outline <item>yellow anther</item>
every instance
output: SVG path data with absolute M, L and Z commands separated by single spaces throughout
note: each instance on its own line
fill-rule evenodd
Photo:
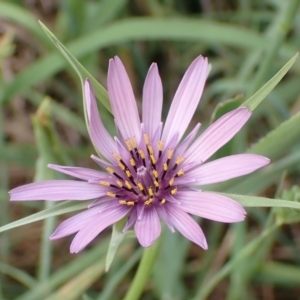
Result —
M 126 205 L 128 203 L 124 200 L 119 200 L 119 203 L 123 205 Z
M 175 178 L 173 176 L 169 181 L 169 185 L 172 186 L 174 183 Z
M 119 154 L 113 153 L 113 157 L 117 160 L 120 161 L 122 159 L 121 156 L 117 155 Z
M 153 154 L 150 154 L 151 161 L 153 165 L 156 164 L 156 160 Z
M 132 189 L 132 188 L 131 184 L 127 181 L 125 181 L 125 184 L 128 189 Z
M 147 148 L 150 154 L 153 155 L 153 149 L 151 145 L 147 145 Z
M 139 149 L 138 152 L 140 155 L 143 160 L 145 157 L 145 155 L 142 149 Z
M 176 165 L 177 165 L 181 164 L 184 160 L 184 158 L 180 156 L 179 156 L 176 161 Z
M 153 202 L 153 198 L 149 198 L 149 200 L 145 201 L 144 205 L 145 203 L 145 205 L 149 205 Z
M 110 183 L 105 181 L 99 181 L 99 184 L 109 187 L 107 186 L 110 186 Z
M 148 192 L 151 197 L 153 196 L 153 189 L 152 188 L 148 188 Z
M 177 188 L 172 189 L 170 192 L 173 196 L 174 195 L 177 193 Z
M 143 192 L 144 188 L 143 185 L 141 184 L 143 183 L 137 183 L 137 185 L 141 192 L 142 190 Z
M 169 161 L 172 157 L 173 153 L 173 149 L 168 149 L 168 159 Z
M 119 187 L 123 187 L 123 185 L 122 181 L 118 179 L 117 181 L 116 179 L 116 182 Z
M 130 140 L 133 147 L 133 148 L 137 148 L 137 146 L 135 138 L 131 138 Z
M 153 169 L 152 171 L 155 178 L 158 178 L 158 174 L 157 170 Z
M 184 174 L 184 170 L 182 169 L 177 172 L 177 176 L 182 176 Z
M 144 139 L 147 146 L 149 143 L 149 138 L 147 134 L 145 132 L 144 135 Z
M 132 158 L 131 157 L 130 162 L 131 166 L 135 166 L 136 164 L 134 159 Z
M 155 187 L 159 187 L 159 182 L 155 180 L 153 181 L 155 182 L 153 182 L 155 186 Z
M 115 173 L 114 172 L 114 170 L 110 167 L 106 167 L 106 170 L 111 174 Z
M 165 172 L 166 171 L 168 170 L 168 166 L 166 162 L 163 164 L 163 168 Z
M 132 151 L 132 146 L 130 140 L 125 140 L 125 142 L 129 151 Z
M 115 198 L 116 196 L 116 194 L 111 192 L 107 192 L 106 194 L 107 196 Z
M 132 176 L 131 172 L 127 169 L 125 172 L 127 176 L 128 177 L 132 177 Z
M 163 204 L 165 204 L 166 203 L 166 199 L 162 199 L 160 203 Z
M 125 166 L 120 162 L 119 161 L 118 166 L 124 171 L 125 170 Z
M 161 151 L 163 150 L 163 142 L 161 141 L 157 141 L 158 146 L 158 150 Z
M 129 206 L 134 206 L 135 204 L 135 202 L 133 201 L 128 201 L 127 204 Z

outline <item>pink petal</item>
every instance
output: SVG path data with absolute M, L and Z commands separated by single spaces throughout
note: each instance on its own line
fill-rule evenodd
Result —
M 198 123 L 186 138 L 180 143 L 176 149 L 176 155 L 180 156 L 184 155 L 184 154 L 186 150 L 189 146 L 191 142 L 192 142 L 198 131 L 201 125 L 202 124 Z
M 227 197 L 220 195 L 206 192 L 190 191 L 184 191 L 176 193 L 176 198 L 181 202 L 180 207 L 185 211 L 192 214 L 208 219 L 220 222 L 230 223 L 235 222 L 243 221 L 245 217 L 246 213 L 242 206 L 237 202 Z
M 94 184 L 90 184 L 86 182 L 67 180 L 48 180 L 50 181 L 45 181 L 30 183 L 14 189 L 9 192 L 11 197 L 10 201 L 33 200 L 50 200 L 54 201 L 65 200 L 85 200 L 97 198 L 105 195 L 105 187 L 98 185 Z
M 72 234 L 79 231 L 80 230 L 91 220 L 91 218 L 105 208 L 105 206 L 101 207 L 97 207 L 91 208 L 75 215 L 69 218 L 61 223 L 50 237 L 50 240 L 55 240 Z
M 48 164 L 48 167 L 59 172 L 75 177 L 81 179 L 88 181 L 91 180 L 98 180 L 109 177 L 107 173 L 106 173 L 91 169 L 87 168 L 73 167 L 56 165 L 52 164 Z
M 180 206 L 172 205 L 169 204 L 167 208 L 170 220 L 175 228 L 184 236 L 201 247 L 205 250 L 209 249 L 208 248 L 208 247 L 205 236 L 202 230 L 197 222 L 185 212 L 181 210 Z
M 138 142 L 140 138 L 140 121 L 135 99 L 130 81 L 127 74 L 125 69 L 121 61 L 118 57 L 113 58 L 115 59 L 110 59 L 108 72 L 107 85 L 109 95 L 113 112 L 117 126 L 125 140 L 129 138 L 133 138 L 135 137 Z
M 163 92 L 161 79 L 159 75 L 157 66 L 154 62 L 150 68 L 146 77 L 143 90 L 143 106 L 142 111 L 143 113 L 142 118 L 144 126 L 144 130 L 148 135 L 151 141 L 153 138 L 155 133 L 159 126 L 161 121 L 161 117 L 163 97 Z
M 105 128 L 99 116 L 98 109 L 95 97 L 89 80 L 85 81 L 84 89 L 86 109 L 88 118 L 89 126 L 89 134 L 94 146 L 107 160 L 112 161 L 114 160 L 112 154 L 117 152 L 117 149 L 113 139 L 112 138 Z
M 262 167 L 266 166 L 271 161 L 267 158 L 259 155 L 253 154 L 239 154 L 218 159 L 211 162 L 206 163 L 198 167 L 191 171 L 189 171 L 181 178 L 187 182 L 188 184 L 189 179 L 194 179 L 193 184 L 203 185 L 215 183 L 224 181 L 241 176 L 251 173 Z M 179 184 L 180 178 L 176 183 Z
M 131 208 L 127 206 L 123 205 L 119 205 L 117 206 L 113 206 L 109 208 L 108 207 L 102 212 L 98 214 L 91 217 L 89 221 L 76 235 L 71 244 L 70 249 L 70 253 L 77 253 L 87 246 L 91 241 L 107 227 L 117 222 L 125 216 L 129 212 Z
M 186 159 L 184 164 L 188 164 L 192 162 L 195 162 L 199 164 L 205 161 L 219 149 L 229 141 L 243 126 L 251 116 L 251 111 L 245 107 L 241 107 L 230 112 L 226 114 L 220 118 L 205 130 L 186 152 Z
M 178 134 L 178 138 L 177 143 L 179 142 L 188 126 L 193 115 L 199 103 L 207 76 L 208 63 L 206 58 L 199 56 L 192 63 L 188 69 L 183 77 L 174 97 L 173 101 L 168 114 L 163 132 L 162 139 L 167 146 L 173 135 L 177 132 Z
M 143 212 L 142 217 L 142 218 L 137 220 L 134 227 L 136 235 L 138 239 L 140 244 L 144 247 L 150 247 L 153 243 L 159 236 L 161 232 L 161 228 L 159 219 L 155 208 L 153 207 L 148 208 L 146 207 Z

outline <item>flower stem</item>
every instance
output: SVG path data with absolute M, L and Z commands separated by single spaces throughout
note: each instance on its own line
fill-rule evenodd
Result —
M 157 240 L 150 248 L 146 248 L 145 247 L 144 252 L 137 271 L 130 287 L 125 296 L 124 300 L 136 300 L 140 299 L 140 297 L 143 291 L 145 285 L 149 277 L 156 258 L 158 254 L 161 243 L 161 241 Z

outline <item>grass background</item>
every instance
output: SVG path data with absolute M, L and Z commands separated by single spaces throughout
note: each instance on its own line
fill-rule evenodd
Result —
M 37 21 L 41 20 L 101 84 L 105 86 L 108 59 L 115 55 L 120 56 L 128 71 L 140 107 L 143 82 L 150 64 L 154 61 L 158 64 L 164 87 L 164 119 L 179 81 L 192 60 L 199 54 L 209 57 L 212 68 L 200 105 L 191 123 L 190 129 L 200 120 L 204 128 L 223 113 L 238 106 L 256 91 L 280 69 L 299 49 L 300 16 L 298 0 L 225 0 L 188 0 L 111 0 L 93 1 L 75 0 L 53 1 L 2 1 L 0 8 L 0 226 L 52 207 L 52 203 L 37 202 L 9 203 L 7 191 L 11 188 L 36 180 L 55 178 L 60 176 L 44 167 L 49 163 L 95 167 L 89 156 L 94 152 L 85 127 L 81 88 L 77 75 L 44 33 Z M 209 251 L 205 252 L 176 234 L 171 234 L 165 229 L 161 247 L 152 274 L 140 299 L 196 299 L 242 299 L 291 300 L 300 298 L 300 256 L 299 215 L 296 210 L 277 208 L 250 208 L 245 222 L 229 226 L 204 220 L 200 221 L 208 239 Z M 68 251 L 71 237 L 49 243 L 48 237 L 58 223 L 69 215 L 62 215 L 0 233 L 0 299 L 37 300 L 74 299 L 87 300 L 122 299 L 130 286 L 142 252 L 134 239 L 126 239 L 119 248 L 109 271 L 105 273 L 105 261 L 111 229 L 107 230 L 85 251 L 78 255 L 70 255 Z M 211 190 L 250 195 L 259 195 L 299 201 L 299 151 L 300 63 L 298 60 L 278 86 L 256 110 L 245 128 L 227 145 L 217 153 L 216 157 L 247 151 L 264 154 L 272 159 L 272 164 L 267 168 L 250 176 L 210 187 Z M 101 115 L 109 131 L 114 134 L 113 118 L 105 106 L 100 106 Z

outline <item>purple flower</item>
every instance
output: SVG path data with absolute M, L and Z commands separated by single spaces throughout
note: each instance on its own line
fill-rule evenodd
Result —
M 202 191 L 192 187 L 220 182 L 250 173 L 268 164 L 270 159 L 254 154 L 242 154 L 229 156 L 206 163 L 211 156 L 237 133 L 251 116 L 251 111 L 246 107 L 241 107 L 226 114 L 206 129 L 198 138 L 194 139 L 200 127 L 199 123 L 183 141 L 182 138 L 197 107 L 203 90 L 208 71 L 207 59 L 199 56 L 192 63 L 186 72 L 176 92 L 164 126 L 161 121 L 163 93 L 161 81 L 156 64 L 152 64 L 146 78 L 143 91 L 142 124 L 140 119 L 134 95 L 126 70 L 118 56 L 110 60 L 109 65 L 107 86 L 111 104 L 119 136 L 112 138 L 106 130 L 99 116 L 96 101 L 89 80 L 85 81 L 85 100 L 90 136 L 95 147 L 103 156 L 105 160 L 92 155 L 92 158 L 105 172 L 85 168 L 49 165 L 50 168 L 82 180 L 54 180 L 31 183 L 14 189 L 10 191 L 11 200 L 82 200 L 95 199 L 88 209 L 62 222 L 50 238 L 57 239 L 76 233 L 70 248 L 71 253 L 79 252 L 107 227 L 128 215 L 124 232 L 133 227 L 140 244 L 145 247 L 149 247 L 160 236 L 161 230 L 160 220 L 163 220 L 173 233 L 176 229 L 184 236 L 207 250 L 207 242 L 200 227 L 190 214 L 220 222 L 230 223 L 244 220 L 246 212 L 240 204 L 229 198 L 215 193 Z

